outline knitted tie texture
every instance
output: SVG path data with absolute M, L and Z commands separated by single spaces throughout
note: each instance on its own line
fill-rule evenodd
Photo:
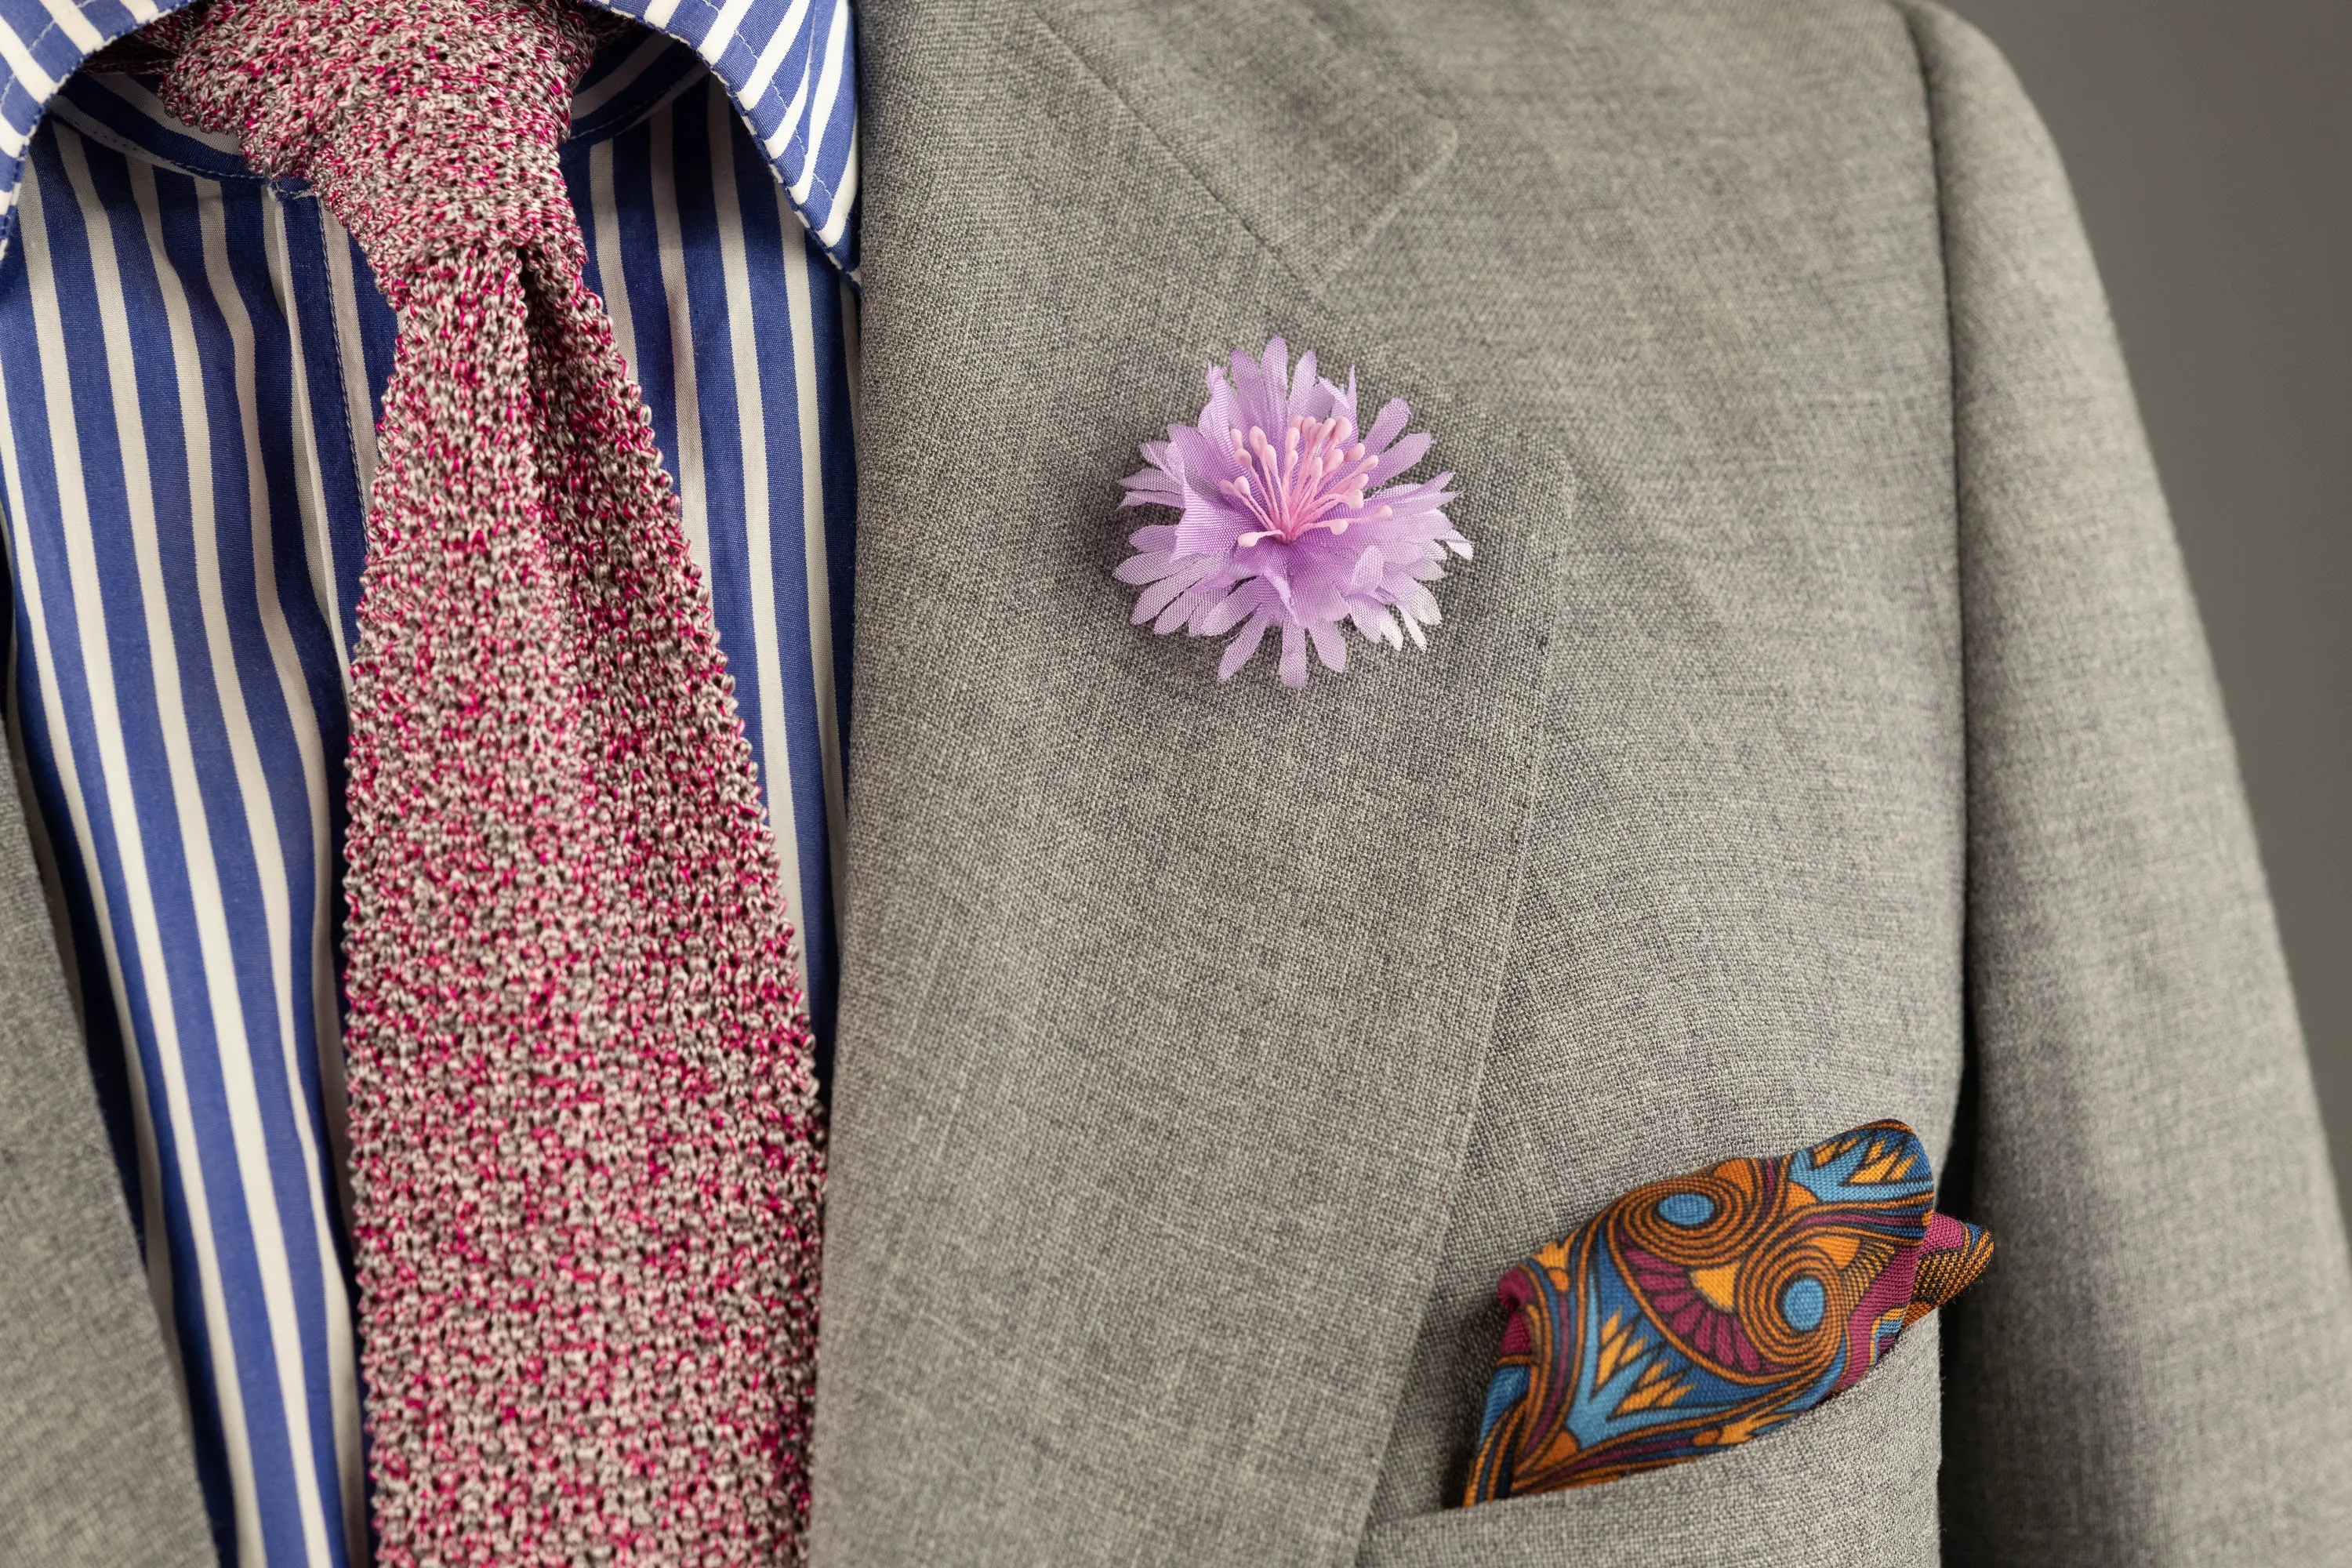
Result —
M 219 0 L 167 29 L 166 106 L 198 127 L 236 135 L 257 171 L 305 180 L 358 240 L 399 321 L 394 368 L 383 401 L 351 690 L 344 983 L 361 1348 L 379 1562 L 387 1565 L 783 1563 L 801 1560 L 815 1333 L 823 1149 L 806 1018 L 775 856 L 710 613 L 643 403 L 583 276 L 584 244 L 558 169 L 572 89 L 611 22 L 556 0 Z

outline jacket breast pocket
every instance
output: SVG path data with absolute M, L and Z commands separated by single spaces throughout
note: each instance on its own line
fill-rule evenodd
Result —
M 1825 1564 L 1930 1565 L 1939 1561 L 1937 1474 L 1940 1459 L 1940 1315 L 1916 1323 L 1891 1355 L 1851 1390 L 1740 1447 L 1616 1481 L 1398 1520 L 1373 1528 L 1359 1553 L 1359 1568 L 1569 1568 L 1580 1563 L 1637 1563 L 1643 1568 L 1686 1568 L 1738 1563 L 1748 1568 L 1820 1568 Z

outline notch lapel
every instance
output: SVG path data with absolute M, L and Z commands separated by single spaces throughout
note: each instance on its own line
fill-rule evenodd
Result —
M 818 1563 L 1342 1562 L 1352 1558 L 1433 1267 L 1510 945 L 1557 605 L 1570 478 L 1556 455 L 1474 408 L 1386 344 L 1410 323 L 1328 320 L 1315 294 L 1451 148 L 1451 130 L 1415 98 L 1349 79 L 1345 52 L 1286 9 L 876 4 L 865 8 L 865 363 L 847 900 L 814 1479 Z M 1349 675 L 1279 689 L 1268 658 L 1221 687 L 1213 641 L 1147 636 L 1110 573 L 1140 514 L 1115 510 L 1139 443 L 1198 412 L 1202 365 L 1277 331 L 1362 374 L 1368 397 L 1407 396 L 1464 495 L 1452 512 L 1478 552 L 1439 588 L 1447 618 L 1426 654 L 1362 649 Z

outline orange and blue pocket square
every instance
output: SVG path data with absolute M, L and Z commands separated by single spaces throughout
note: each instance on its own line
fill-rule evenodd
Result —
M 1990 1262 L 1993 1242 L 1984 1230 L 1934 1210 L 1934 1173 L 1912 1129 L 1889 1120 L 1864 1125 L 1782 1157 L 1735 1159 L 1629 1191 L 1567 1238 L 1540 1249 L 1505 1276 L 1496 1291 L 1509 1316 L 1486 1399 L 1475 1460 L 1463 1500 L 1471 1504 L 1601 1482 L 1709 1455 L 1769 1432 L 1853 1385 L 1891 1352 L 1904 1330 L 1971 1284 Z

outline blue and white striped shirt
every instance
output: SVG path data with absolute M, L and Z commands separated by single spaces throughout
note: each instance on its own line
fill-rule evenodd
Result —
M 227 1563 L 362 1563 L 367 1546 L 343 1173 L 337 959 L 345 708 L 378 404 L 390 370 L 394 322 L 351 238 L 300 184 L 253 175 L 230 142 L 173 121 L 141 80 L 75 71 L 96 47 L 167 9 L 143 0 L 0 0 L 0 220 L 14 225 L 0 272 L 0 480 L 14 613 L 5 689 L 10 738 L 167 1340 L 183 1372 L 201 1476 Z M 855 88 L 847 0 L 626 0 L 651 26 L 606 48 L 579 89 L 562 166 L 587 239 L 590 276 L 646 395 L 704 571 L 782 858 L 820 1040 L 830 1040 L 851 558 Z

